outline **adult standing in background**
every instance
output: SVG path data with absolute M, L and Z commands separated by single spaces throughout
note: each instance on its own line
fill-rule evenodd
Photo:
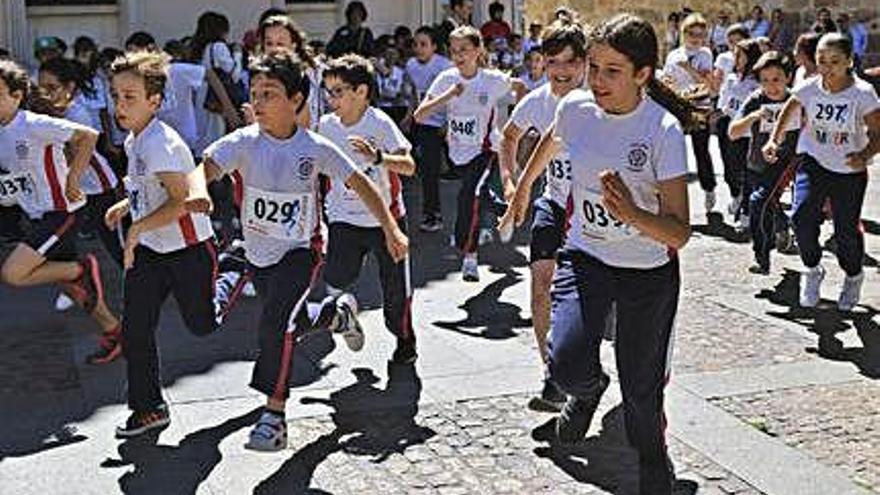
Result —
M 786 19 L 782 10 L 778 8 L 773 10 L 771 14 L 770 29 L 768 35 L 771 43 L 772 49 L 781 53 L 789 53 L 793 47 L 795 39 L 795 32 L 790 22 Z
M 480 32 L 483 38 L 494 40 L 500 38 L 507 39 L 510 35 L 512 31 L 510 25 L 503 19 L 505 10 L 504 5 L 497 1 L 489 5 L 489 10 L 490 20 L 481 25 Z
M 327 54 L 331 57 L 337 57 L 349 53 L 353 53 L 368 57 L 372 56 L 374 40 L 371 30 L 363 24 L 369 15 L 363 1 L 353 1 L 346 6 L 345 15 L 347 24 L 336 31 L 327 46 Z
M 744 23 L 749 30 L 752 38 L 755 38 L 764 36 L 768 36 L 770 28 L 770 24 L 764 16 L 764 12 L 762 6 L 756 5 L 751 9 L 750 18 Z
M 193 37 L 192 48 L 196 60 L 200 60 L 207 72 L 222 72 L 233 77 L 236 66 L 236 62 L 226 41 L 226 37 L 230 30 L 229 18 L 219 13 L 210 11 L 204 13 L 198 18 L 196 32 Z M 220 102 L 229 101 L 229 95 L 225 93 L 224 85 L 216 84 L 204 85 L 198 91 L 196 102 L 196 117 L 200 140 L 194 144 L 194 153 L 199 156 L 202 150 L 209 144 L 226 134 L 227 120 L 232 127 L 237 127 L 240 122 L 235 108 L 224 104 L 224 114 L 211 112 L 203 107 L 208 95 L 209 87 L 213 89 Z M 212 77 L 208 75 L 210 84 Z M 222 90 L 225 96 L 219 94 Z
M 474 6 L 473 0 L 449 0 L 449 16 L 437 27 L 437 39 L 439 47 L 441 53 L 446 53 L 448 48 L 449 35 L 455 29 L 461 26 L 472 25 L 471 18 Z
M 719 12 L 716 21 L 712 26 L 709 33 L 709 38 L 710 48 L 715 57 L 728 50 L 727 37 L 727 30 L 730 26 L 730 13 L 725 9 Z
M 817 10 L 817 17 L 812 27 L 812 30 L 820 35 L 826 33 L 836 32 L 838 29 L 832 18 L 831 12 L 828 8 L 822 7 Z
M 680 43 L 680 14 L 677 12 L 671 12 L 667 18 L 666 32 L 664 41 L 665 47 L 665 53 L 668 54 L 678 47 Z

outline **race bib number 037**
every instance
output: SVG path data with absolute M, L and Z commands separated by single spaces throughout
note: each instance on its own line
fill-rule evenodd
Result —
M 245 191 L 244 229 L 262 235 L 282 240 L 293 241 L 307 241 L 311 235 L 311 227 L 308 221 L 310 217 L 311 196 L 307 194 L 295 193 L 271 192 L 246 186 Z
M 16 203 L 24 196 L 33 194 L 35 186 L 33 177 L 28 172 L 23 173 L 0 175 L 0 202 L 10 205 Z

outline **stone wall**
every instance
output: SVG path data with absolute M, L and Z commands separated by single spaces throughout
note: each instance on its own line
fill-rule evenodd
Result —
M 567 6 L 579 12 L 584 19 L 590 22 L 621 12 L 629 12 L 650 20 L 654 25 L 662 42 L 662 35 L 665 31 L 665 20 L 669 12 L 681 9 L 686 6 L 705 15 L 711 21 L 720 9 L 725 8 L 734 13 L 736 17 L 745 17 L 755 4 L 762 6 L 769 17 L 770 10 L 782 7 L 788 19 L 802 31 L 807 30 L 815 18 L 816 9 L 823 7 L 831 8 L 834 19 L 840 11 L 846 11 L 856 18 L 864 19 L 871 33 L 868 50 L 866 65 L 880 65 L 880 0 L 778 0 L 774 1 L 718 0 L 690 0 L 686 1 L 666 0 L 525 0 L 526 25 L 534 18 L 546 23 L 558 6 Z

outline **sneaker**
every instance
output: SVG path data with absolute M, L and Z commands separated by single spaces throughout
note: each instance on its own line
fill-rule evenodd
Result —
M 785 254 L 793 254 L 793 250 L 795 246 L 795 239 L 788 227 L 776 233 L 775 238 L 775 245 L 777 252 Z
M 815 307 L 818 303 L 820 299 L 820 287 L 825 275 L 825 269 L 820 265 L 809 269 L 800 276 L 800 293 L 799 302 L 802 307 L 809 308 Z
M 512 239 L 514 232 L 514 222 L 512 221 L 506 224 L 501 228 L 498 229 L 499 239 L 502 243 L 509 243 Z
M 414 342 L 399 340 L 391 359 L 392 363 L 397 364 L 411 364 L 415 362 L 417 358 L 416 346 Z
M 217 325 L 221 325 L 242 290 L 242 286 L 244 282 L 240 273 L 236 272 L 226 272 L 220 274 L 215 281 L 214 290 L 214 297 L 213 301 L 215 309 L 215 320 Z
M 845 277 L 840 295 L 838 301 L 838 308 L 842 311 L 851 311 L 859 301 L 861 289 L 864 279 L 864 270 L 857 275 Z
M 732 199 L 729 205 L 727 210 L 730 215 L 736 215 L 739 211 L 741 207 L 742 203 L 742 196 L 738 195 Z M 714 197 L 713 199 L 713 207 L 714 205 Z M 707 202 L 708 205 L 708 199 Z
M 478 245 L 482 246 L 493 242 L 494 238 L 492 229 L 484 227 L 479 229 L 478 240 Z
M 75 305 L 75 301 L 62 291 L 56 299 L 55 304 L 55 310 L 59 312 L 63 312 L 68 310 Z
M 167 406 L 163 404 L 151 411 L 134 412 L 129 416 L 124 425 L 116 427 L 116 438 L 130 438 L 138 436 L 150 431 L 163 428 L 170 424 L 170 418 Z
M 121 323 L 111 329 L 103 332 L 100 340 L 98 349 L 85 358 L 87 363 L 93 365 L 99 365 L 111 362 L 119 357 L 122 353 L 121 336 L 122 338 Z
M 103 286 L 100 273 L 100 267 L 97 258 L 91 254 L 87 254 L 80 262 L 82 273 L 79 278 L 73 281 L 62 284 L 66 292 L 89 314 L 93 312 L 96 306 L 104 301 Z
M 735 228 L 735 232 L 741 235 L 749 233 L 750 229 L 750 218 L 746 215 L 740 215 Z
M 257 296 L 257 293 L 254 285 L 252 281 L 248 280 L 245 284 L 243 288 L 241 293 L 243 297 L 253 298 Z
M 560 390 L 556 384 L 548 378 L 545 378 L 543 387 L 540 395 L 533 397 L 529 402 L 527 407 L 531 410 L 541 412 L 548 412 L 557 413 L 561 411 L 566 402 L 567 398 L 566 394 Z
M 476 254 L 470 254 L 464 256 L 462 264 L 462 276 L 464 281 L 473 282 L 478 282 L 479 280 L 478 262 Z
M 336 306 L 339 313 L 341 313 L 343 321 L 339 332 L 350 350 L 356 352 L 361 350 L 364 345 L 364 333 L 357 317 L 358 306 L 355 297 L 348 293 L 343 293 L 336 301 Z
M 273 452 L 283 450 L 287 445 L 287 427 L 284 415 L 281 414 L 264 411 L 258 421 L 250 432 L 248 441 L 244 447 L 251 450 L 266 452 Z
M 714 191 L 705 191 L 705 198 L 704 203 L 706 212 L 709 213 L 713 211 L 716 203 L 716 197 Z
M 564 405 L 556 423 L 556 436 L 559 441 L 566 444 L 575 443 L 583 439 L 586 435 L 593 417 L 600 403 L 602 395 L 609 385 L 611 379 L 604 372 L 600 372 L 598 387 L 591 397 L 586 398 L 570 397 Z
M 432 214 L 426 214 L 422 222 L 419 227 L 422 232 L 431 233 L 437 232 L 441 230 L 443 226 L 442 218 L 438 215 Z
M 754 264 L 750 266 L 748 270 L 750 273 L 762 275 L 769 275 L 770 271 L 769 265 L 765 265 L 756 261 Z

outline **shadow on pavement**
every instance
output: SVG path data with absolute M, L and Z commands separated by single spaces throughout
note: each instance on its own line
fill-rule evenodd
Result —
M 880 311 L 868 305 L 859 305 L 852 311 L 846 312 L 838 310 L 835 301 L 823 299 L 816 308 L 804 308 L 799 306 L 799 285 L 800 273 L 793 270 L 787 269 L 781 281 L 771 290 L 763 290 L 756 297 L 766 299 L 772 303 L 787 308 L 787 311 L 767 311 L 769 315 L 787 320 L 799 324 L 818 336 L 817 347 L 808 347 L 806 351 L 833 361 L 851 362 L 857 367 L 862 375 L 874 379 L 880 379 L 880 325 L 874 320 Z M 835 335 L 854 328 L 863 345 L 862 347 L 846 347 Z
M 723 215 L 717 212 L 711 212 L 707 214 L 707 224 L 692 224 L 693 231 L 706 236 L 720 238 L 732 243 L 744 243 L 749 242 L 749 237 L 747 233 L 738 233 L 734 227 L 725 223 Z
M 369 457 L 371 462 L 378 463 L 384 462 L 391 454 L 404 452 L 409 446 L 421 444 L 436 434 L 432 429 L 420 426 L 415 422 L 422 385 L 413 364 L 401 365 L 388 362 L 388 381 L 384 390 L 375 386 L 380 380 L 370 369 L 360 368 L 352 370 L 358 382 L 330 394 L 329 399 L 303 398 L 302 403 L 322 403 L 334 409 L 330 416 L 335 426 L 333 431 L 323 435 L 301 448 L 274 473 L 255 488 L 254 494 L 324 493 L 309 489 L 314 473 L 318 466 L 334 453 L 341 452 L 351 455 Z M 295 421 L 290 428 L 297 428 Z
M 591 436 L 574 445 L 559 445 L 554 442 L 556 418 L 552 419 L 533 429 L 532 435 L 535 440 L 551 443 L 549 447 L 538 447 L 534 451 L 537 456 L 548 459 L 577 482 L 595 486 L 602 490 L 618 495 L 628 495 L 638 493 L 638 457 L 635 451 L 628 445 L 625 434 L 622 405 L 617 405 L 602 417 L 602 428 L 597 436 Z M 675 483 L 673 494 L 678 495 L 692 495 L 698 492 L 698 484 L 691 480 L 678 479 Z

